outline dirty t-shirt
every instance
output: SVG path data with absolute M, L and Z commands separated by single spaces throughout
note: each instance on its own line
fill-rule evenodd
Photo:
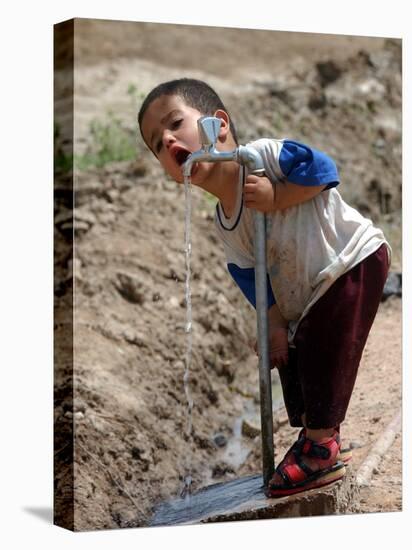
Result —
M 290 140 L 261 139 L 249 144 L 261 154 L 266 175 L 273 184 L 282 185 L 286 181 L 301 185 L 326 185 L 325 190 L 310 200 L 282 211 L 266 214 L 268 289 L 268 307 L 276 302 L 281 314 L 289 323 L 289 340 L 291 344 L 299 323 L 318 299 L 325 293 L 335 280 L 375 251 L 386 241 L 383 233 L 357 211 L 344 202 L 336 187 L 339 183 L 339 176 L 334 162 L 325 154 L 301 143 Z M 254 269 L 254 252 L 253 245 L 254 235 L 253 210 L 243 206 L 244 170 L 240 170 L 235 209 L 230 218 L 226 217 L 219 202 L 216 207 L 215 224 L 223 243 L 229 271 L 248 300 L 255 306 Z

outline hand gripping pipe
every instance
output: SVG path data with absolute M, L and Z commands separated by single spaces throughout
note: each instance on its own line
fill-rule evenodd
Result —
M 256 300 L 258 346 L 259 352 L 259 380 L 262 444 L 263 482 L 266 487 L 274 471 L 274 454 L 271 377 L 269 361 L 268 330 L 267 276 L 266 261 L 266 218 L 264 213 L 254 211 L 254 230 L 255 278 Z M 263 162 L 259 153 L 253 148 L 245 146 L 238 146 L 235 150 L 227 152 L 220 152 L 215 147 L 218 137 L 221 122 L 219 118 L 205 116 L 198 120 L 198 127 L 201 144 L 201 149 L 191 154 L 184 164 L 183 173 L 185 177 L 190 177 L 193 164 L 197 162 L 211 162 L 234 161 L 247 167 L 250 173 L 262 176 L 264 172 Z

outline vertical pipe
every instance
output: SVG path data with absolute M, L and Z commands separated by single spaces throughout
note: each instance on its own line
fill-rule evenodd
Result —
M 273 414 L 272 409 L 272 396 L 271 377 L 269 357 L 267 281 L 266 250 L 266 216 L 263 212 L 253 211 L 254 223 L 255 286 L 256 298 L 257 328 L 259 355 L 259 377 L 261 421 L 263 477 L 264 486 L 267 486 L 274 472 Z M 238 162 L 246 165 L 255 176 L 264 176 L 264 165 L 261 156 L 254 148 L 238 146 Z
M 264 213 L 256 211 L 254 213 L 255 237 L 254 242 L 255 264 L 256 314 L 257 312 L 257 326 L 259 357 L 259 376 L 261 423 L 262 446 L 263 480 L 265 486 L 267 486 L 274 472 L 273 416 L 272 409 L 272 398 L 271 377 L 269 359 L 268 330 L 268 319 L 266 249 L 266 218 Z

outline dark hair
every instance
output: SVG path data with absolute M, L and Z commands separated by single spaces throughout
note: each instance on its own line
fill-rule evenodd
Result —
M 184 78 L 163 83 L 154 88 L 146 97 L 143 102 L 138 114 L 138 120 L 140 131 L 143 117 L 147 109 L 154 100 L 164 95 L 176 95 L 181 97 L 189 107 L 195 108 L 204 115 L 213 115 L 217 109 L 221 109 L 225 111 L 229 114 L 222 101 L 215 91 L 209 85 L 202 81 L 194 79 Z M 236 144 L 238 143 L 235 126 L 230 117 L 230 129 Z

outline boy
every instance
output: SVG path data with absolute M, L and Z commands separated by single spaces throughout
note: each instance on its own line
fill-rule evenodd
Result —
M 285 403 L 291 426 L 302 427 L 297 440 L 277 468 L 266 493 L 272 497 L 279 497 L 322 486 L 342 478 L 350 453 L 341 450 L 339 430 L 349 403 L 363 349 L 380 301 L 390 262 L 390 249 L 381 231 L 344 202 L 336 188 L 340 180 L 334 162 L 323 153 L 293 140 L 261 139 L 250 144 L 262 155 L 266 176 L 247 175 L 244 168 L 234 162 L 211 163 L 201 162 L 193 165 L 191 182 L 218 197 L 215 220 L 218 233 L 222 239 L 230 273 L 248 300 L 255 306 L 252 210 L 256 209 L 267 214 L 267 243 L 269 342 L 271 368 L 278 367 Z M 138 117 L 142 137 L 168 174 L 178 183 L 183 183 L 182 167 L 189 155 L 200 148 L 197 121 L 201 116 L 210 115 L 222 119 L 216 149 L 229 152 L 238 146 L 235 126 L 218 95 L 204 82 L 192 79 L 180 79 L 161 84 L 149 93 L 142 105 Z

